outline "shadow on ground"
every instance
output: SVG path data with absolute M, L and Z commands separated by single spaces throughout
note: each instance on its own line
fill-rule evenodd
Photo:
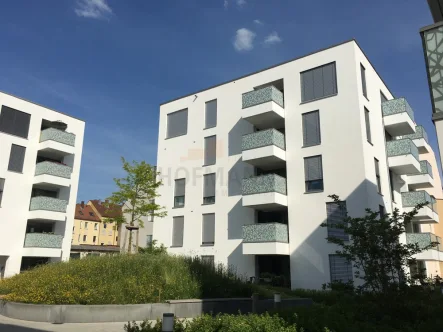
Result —
M 15 325 L 5 324 L 0 323 L 0 331 L 3 332 L 47 332 L 47 330 L 43 330 L 26 327 L 19 326 Z

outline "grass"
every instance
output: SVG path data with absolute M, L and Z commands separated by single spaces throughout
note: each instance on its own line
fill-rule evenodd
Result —
M 282 293 L 282 297 L 290 297 L 294 295 L 288 290 L 261 286 L 252 284 L 221 265 L 214 267 L 205 264 L 198 258 L 181 257 L 164 254 L 134 254 L 136 255 L 91 256 L 84 259 L 43 265 L 0 282 L 0 294 L 4 295 L 5 300 L 17 302 L 47 304 L 130 304 L 163 302 L 167 300 L 201 298 L 249 297 L 256 291 L 260 297 L 270 298 L 277 291 Z

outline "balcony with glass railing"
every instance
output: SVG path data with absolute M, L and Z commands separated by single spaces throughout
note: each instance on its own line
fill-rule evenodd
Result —
M 66 210 L 68 202 L 65 200 L 50 197 L 42 196 L 39 196 L 31 198 L 30 207 L 30 211 L 42 210 L 47 211 L 66 213 Z
M 433 261 L 431 260 L 439 261 L 443 261 L 443 244 L 441 238 L 432 233 L 427 232 L 425 233 L 406 233 L 406 243 L 411 244 L 417 243 L 420 249 L 428 248 L 432 243 L 433 247 L 432 247 L 419 253 L 413 257 L 418 260 Z
M 271 128 L 279 128 L 284 126 L 284 94 L 274 86 L 269 86 L 259 89 L 247 92 L 242 95 L 242 117 L 260 129 Z
M 58 235 L 45 233 L 28 233 L 25 235 L 24 248 L 52 248 L 59 249 L 62 247 L 63 237 L 62 235 Z
M 48 161 L 44 161 L 36 164 L 35 176 L 44 175 L 49 175 L 63 178 L 70 179 L 71 178 L 72 168 L 66 165 L 59 163 Z
M 75 134 L 53 128 L 48 128 L 41 131 L 40 142 L 44 142 L 49 140 L 53 141 L 72 146 L 75 146 Z
M 409 174 L 407 178 L 407 181 L 409 189 L 418 190 L 416 189 L 430 188 L 434 187 L 434 180 L 433 176 L 432 167 L 428 161 L 424 160 L 423 160 L 419 162 L 420 164 L 420 172 L 415 174 Z
M 274 222 L 272 223 L 263 223 L 247 225 L 243 226 L 243 254 L 252 254 L 256 255 L 263 254 L 289 254 L 289 248 L 288 225 Z
M 411 212 L 417 204 L 427 204 L 419 209 L 417 214 L 411 219 L 418 223 L 438 223 L 439 219 L 436 208 L 436 201 L 427 191 L 423 190 L 419 190 L 417 191 L 413 191 L 405 192 L 401 193 L 403 210 L 406 212 Z
M 283 177 L 276 174 L 265 174 L 267 175 L 256 176 L 244 179 L 242 182 L 242 196 L 243 206 L 267 208 L 277 208 L 283 206 L 287 206 L 287 196 L 286 179 Z
M 417 148 L 411 139 L 407 138 L 396 140 L 386 142 L 386 149 L 388 160 L 388 164 L 390 169 L 399 175 L 412 174 L 420 172 L 419 153 Z
M 269 129 L 260 131 L 244 135 L 242 138 L 242 160 L 250 164 L 265 170 L 268 169 L 277 169 L 284 166 L 286 158 L 285 147 L 285 135 L 276 129 Z
M 407 135 L 404 135 L 403 138 L 410 138 L 414 143 L 417 147 L 420 153 L 427 153 L 431 150 L 428 139 L 428 135 L 423 126 L 420 125 L 415 127 L 415 133 Z
M 382 111 L 385 129 L 391 136 L 399 136 L 411 134 L 415 133 L 414 112 L 405 98 L 398 98 L 396 99 L 389 100 L 382 103 Z

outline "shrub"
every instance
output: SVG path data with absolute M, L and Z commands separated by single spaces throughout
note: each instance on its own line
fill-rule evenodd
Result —
M 281 318 L 276 315 L 272 316 L 268 314 L 258 315 L 251 314 L 249 315 L 229 315 L 226 314 L 213 317 L 209 315 L 204 315 L 187 322 L 175 321 L 174 332 L 210 332 L 214 331 L 233 332 L 251 332 L 255 331 L 266 332 L 297 332 L 296 325 L 287 323 Z M 160 332 L 162 328 L 161 322 L 159 321 L 152 325 L 148 322 L 144 322 L 139 325 L 136 323 L 129 323 L 124 327 L 126 332 Z
M 249 297 L 254 292 L 258 292 L 263 296 L 271 296 L 273 291 L 247 282 L 244 278 L 239 277 L 221 265 L 214 267 L 203 262 L 198 258 L 181 257 L 158 253 L 154 254 L 145 253 L 141 254 L 105 256 L 92 256 L 79 260 L 72 260 L 68 262 L 52 263 L 40 266 L 0 282 L 0 294 L 7 294 L 4 298 L 9 301 L 46 304 L 130 304 L 162 302 L 166 300 L 180 299 L 203 298 Z

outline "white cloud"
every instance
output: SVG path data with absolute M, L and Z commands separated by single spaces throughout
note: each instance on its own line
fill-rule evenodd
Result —
M 224 8 L 227 9 L 229 5 L 229 4 L 228 0 L 224 0 Z
M 246 0 L 236 0 L 237 6 L 240 7 L 244 7 L 242 6 L 246 5 Z
M 233 44 L 235 49 L 240 52 L 244 51 L 248 51 L 253 49 L 253 42 L 256 36 L 254 32 L 249 30 L 245 28 L 242 28 L 237 30 L 234 42 Z
M 258 19 L 255 19 L 253 22 L 258 25 L 263 25 L 263 22 Z
M 87 18 L 102 19 L 108 19 L 113 14 L 112 10 L 106 2 L 106 0 L 77 0 L 77 7 L 75 8 L 75 12 L 78 16 Z
M 265 45 L 271 45 L 276 44 L 282 42 L 282 38 L 280 37 L 276 31 L 274 31 L 266 37 L 264 41 Z

